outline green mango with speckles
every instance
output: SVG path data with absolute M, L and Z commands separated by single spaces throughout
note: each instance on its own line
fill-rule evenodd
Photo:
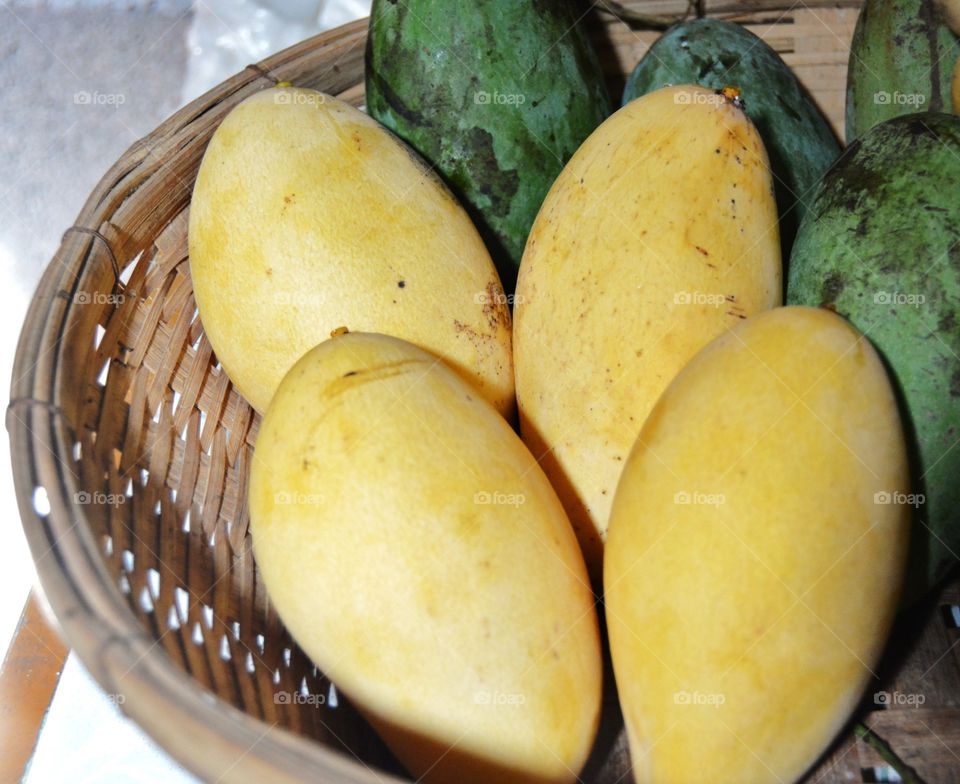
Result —
M 781 224 L 780 231 L 783 258 L 787 258 L 797 226 L 805 211 L 804 203 L 811 189 L 840 153 L 839 143 L 828 122 L 790 69 L 775 51 L 761 39 L 738 24 L 715 19 L 699 19 L 675 26 L 662 35 L 639 62 L 627 81 L 623 104 L 669 84 L 696 84 L 715 89 L 731 86 L 740 88 L 745 111 L 760 133 L 770 160 Z
M 960 117 L 940 113 L 922 113 L 897 117 L 877 125 L 853 143 L 820 182 L 797 236 L 788 271 L 787 303 L 829 307 L 849 319 L 880 351 L 898 391 L 905 428 L 909 439 L 914 498 L 879 497 L 876 502 L 917 503 L 904 605 L 919 598 L 945 575 L 960 551 L 960 275 Z
M 851 45 L 848 66 L 845 134 L 849 143 L 880 122 L 898 116 L 919 111 L 946 112 L 951 111 L 951 82 L 953 69 L 960 53 L 960 41 L 947 25 L 938 6 L 938 0 L 867 0 L 860 12 Z
M 580 15 L 572 2 L 479 2 L 473 0 L 373 0 L 366 54 L 366 96 L 368 112 L 418 151 L 443 176 L 472 216 L 496 263 L 506 292 L 512 294 L 527 235 L 550 186 L 579 145 L 613 110 L 597 58 L 577 19 Z

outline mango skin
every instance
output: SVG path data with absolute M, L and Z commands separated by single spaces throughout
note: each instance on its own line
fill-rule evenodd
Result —
M 474 0 L 375 0 L 371 10 L 365 69 L 367 110 L 434 165 L 468 210 L 495 259 L 505 290 L 511 295 L 527 236 L 545 195 L 562 168 L 583 141 L 613 111 L 599 62 L 572 3 L 479 3 Z
M 882 364 L 867 340 L 827 310 L 790 307 L 758 314 L 706 346 L 672 382 L 648 419 L 623 472 L 613 508 L 605 569 L 605 605 L 613 661 L 637 784 L 702 782 L 705 769 L 716 782 L 795 782 L 823 752 L 855 708 L 879 658 L 894 617 L 907 546 L 909 515 L 907 505 L 875 503 L 875 493 L 907 492 L 907 464 L 895 398 Z
M 676 25 L 658 38 L 633 70 L 626 84 L 623 104 L 667 84 L 694 83 L 713 89 L 736 85 L 741 90 L 745 111 L 761 135 L 772 166 L 779 213 L 783 255 L 788 255 L 809 191 L 840 153 L 838 141 L 828 122 L 789 67 L 768 44 L 738 23 L 703 18 Z
M 251 469 L 250 506 L 254 553 L 273 605 L 299 644 L 367 716 L 416 779 L 428 782 L 572 782 L 584 763 L 596 732 L 601 700 L 601 654 L 593 596 L 576 540 L 553 489 L 514 431 L 473 388 L 433 356 L 401 340 L 380 335 L 353 333 L 332 338 L 305 355 L 284 379 L 263 420 Z
M 514 411 L 510 313 L 495 270 L 481 239 L 455 199 L 412 152 L 369 117 L 345 103 L 313 90 L 288 87 L 263 90 L 238 105 L 216 130 L 205 153 L 194 188 L 189 227 L 190 268 L 198 311 L 214 350 L 233 383 L 257 411 L 264 412 L 284 373 L 306 352 L 340 326 L 398 335 L 444 358 L 507 417 Z
M 877 124 L 891 118 L 921 111 L 940 112 L 949 111 L 951 106 L 951 78 L 960 50 L 960 42 L 944 19 L 937 0 L 867 0 L 861 10 L 851 43 L 847 82 L 846 121 L 845 133 L 848 144 Z M 886 94 L 890 99 L 883 102 L 881 94 Z M 897 99 L 896 94 L 909 97 Z
M 960 114 L 960 59 L 958 59 L 953 71 L 951 87 L 952 109 L 954 114 Z
M 810 212 L 800 229 L 790 262 L 787 298 L 790 304 L 825 305 L 846 317 L 875 344 L 896 381 L 908 437 L 915 492 L 924 495 L 926 502 L 916 510 L 905 604 L 913 603 L 944 577 L 960 552 L 960 450 L 955 448 L 960 434 L 960 207 L 956 194 L 960 177 L 960 118 L 950 114 L 923 113 L 891 119 L 873 128 L 847 150 L 812 195 Z
M 591 135 L 557 179 L 533 227 L 522 262 L 514 311 L 516 380 L 522 436 L 551 479 L 576 530 L 593 578 L 599 582 L 609 509 L 622 466 L 650 408 L 673 377 L 699 348 L 743 318 L 781 303 L 781 267 L 776 207 L 766 153 L 756 130 L 741 110 L 701 87 L 673 87 L 656 91 L 624 106 Z

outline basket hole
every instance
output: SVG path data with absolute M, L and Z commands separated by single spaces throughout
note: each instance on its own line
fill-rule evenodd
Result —
M 255 665 L 252 653 L 248 652 L 245 659 L 245 668 L 247 673 L 253 674 L 255 671 Z
M 220 646 L 220 658 L 224 661 L 231 661 L 232 656 L 227 635 L 222 635 Z
M 47 517 L 50 513 L 51 509 L 47 492 L 43 486 L 36 486 L 33 491 L 32 498 L 32 503 L 35 513 L 41 517 Z
M 125 286 L 127 286 L 132 276 L 132 273 L 142 255 L 142 253 L 136 256 L 130 263 L 121 270 L 119 278 L 120 282 Z
M 240 626 L 238 622 L 234 621 L 231 626 L 233 635 L 236 640 L 240 641 Z
M 327 704 L 332 708 L 338 707 L 338 696 L 336 688 L 333 683 L 331 683 L 328 690 L 327 700 Z
M 202 618 L 206 627 L 209 629 L 213 628 L 214 615 L 212 607 L 204 604 L 201 611 Z
M 176 414 L 182 399 L 182 396 L 180 392 L 175 389 L 173 394 L 172 409 L 172 413 Z M 185 434 L 185 428 L 184 431 Z
M 204 636 L 199 622 L 195 622 L 193 626 L 192 634 L 191 638 L 194 643 L 198 645 L 203 645 L 204 641 Z
M 277 686 L 280 682 L 280 669 L 275 669 L 272 675 L 272 682 Z
M 118 586 L 120 591 L 125 595 L 129 595 L 131 592 L 131 587 L 128 579 L 126 574 L 121 574 L 118 581 Z
M 940 609 L 946 628 L 960 628 L 960 605 L 952 604 L 954 605 L 942 605 Z
M 189 601 L 189 596 L 186 590 L 179 586 L 174 589 L 174 603 L 178 611 L 181 623 L 186 624 L 188 619 Z
M 147 613 L 152 613 L 154 610 L 154 604 L 148 588 L 145 586 L 140 590 L 139 600 L 139 604 L 142 610 Z
M 153 512 L 154 511 L 155 516 L 160 516 L 162 507 L 161 508 L 161 503 L 159 499 L 155 504 Z
M 256 647 L 259 653 L 262 654 L 265 652 L 265 637 L 261 634 L 256 634 L 255 641 Z
M 127 498 L 133 498 L 133 478 L 128 478 L 127 486 L 126 487 L 124 493 Z
M 157 408 L 152 417 L 152 421 L 159 425 L 161 417 L 163 405 L 162 406 L 162 402 Z
M 76 462 L 80 462 L 82 455 L 82 445 L 80 441 L 76 441 L 73 445 L 71 451 L 72 458 Z
M 181 625 L 175 606 L 171 605 L 168 610 L 167 619 L 167 627 L 171 630 L 179 630 Z
M 147 487 L 148 482 L 149 478 L 149 473 L 146 469 L 140 468 L 140 481 L 142 487 Z
M 892 782 L 901 782 L 902 780 L 893 767 L 884 765 L 886 766 L 877 766 L 861 769 L 862 780 L 867 784 L 876 784 Z
M 105 387 L 108 379 L 111 359 L 110 361 L 109 357 L 105 362 L 99 373 L 97 377 L 97 384 L 102 387 Z
M 291 665 L 292 654 L 290 648 L 286 647 L 283 649 L 282 656 L 284 664 L 288 669 Z
M 97 349 L 99 348 L 102 342 L 103 338 L 105 334 L 105 330 L 103 326 L 98 323 L 95 325 L 94 344 L 94 348 Z
M 123 550 L 121 557 L 121 566 L 124 571 L 131 574 L 134 570 L 135 562 L 134 554 L 129 550 Z
M 182 533 L 190 533 L 191 515 L 191 510 L 187 509 L 183 518 L 182 529 Z
M 112 557 L 113 553 L 113 541 L 112 536 L 108 535 L 103 535 L 103 550 L 106 557 Z
M 158 599 L 160 592 L 160 574 L 158 570 L 152 567 L 147 569 L 146 578 L 147 576 L 147 586 L 153 599 Z
M 307 683 L 306 677 L 302 677 L 299 689 L 300 693 L 303 697 L 308 697 L 310 694 L 310 690 Z
M 177 499 L 178 495 L 178 492 L 176 488 L 170 488 L 170 496 L 171 502 L 175 503 Z

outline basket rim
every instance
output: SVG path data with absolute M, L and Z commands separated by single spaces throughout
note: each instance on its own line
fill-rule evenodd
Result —
M 252 94 L 293 73 L 306 53 L 325 47 L 346 46 L 349 51 L 366 43 L 366 17 L 302 41 L 236 74 L 177 111 L 146 136 L 134 143 L 96 184 L 73 225 L 81 231 L 67 231 L 34 292 L 19 337 L 11 379 L 10 401 L 6 413 L 17 506 L 41 587 L 69 646 L 105 692 L 125 694 L 121 709 L 167 752 L 198 777 L 221 781 L 260 783 L 266 777 L 275 782 L 323 781 L 333 784 L 400 784 L 404 781 L 335 749 L 253 717 L 221 699 L 177 666 L 140 624 L 107 571 L 84 508 L 71 502 L 79 486 L 69 469 L 74 438 L 56 398 L 63 385 L 63 339 L 77 305 L 73 296 L 89 267 L 101 226 L 150 173 L 140 167 L 157 168 L 156 160 L 149 162 L 151 151 L 169 141 L 210 110 L 225 111 Z M 42 487 L 50 510 L 42 515 L 36 507 L 34 494 Z

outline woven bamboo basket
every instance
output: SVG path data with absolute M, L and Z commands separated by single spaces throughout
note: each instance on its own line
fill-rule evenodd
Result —
M 359 715 L 295 645 L 271 609 L 253 561 L 247 529 L 246 486 L 259 419 L 233 388 L 213 354 L 195 310 L 187 258 L 187 217 L 194 178 L 210 135 L 229 111 L 245 98 L 279 80 L 319 89 L 362 106 L 366 21 L 359 21 L 304 42 L 241 72 L 180 111 L 127 151 L 95 188 L 43 276 L 19 339 L 8 419 L 19 508 L 44 591 L 66 639 L 106 692 L 123 696 L 122 708 L 177 759 L 206 780 L 244 782 L 389 782 L 407 778 Z M 960 673 L 956 606 L 960 595 L 956 584 L 900 622 L 874 691 L 923 695 L 923 707 L 866 701 L 860 715 L 930 782 L 960 782 Z M 859 2 L 708 1 L 697 12 L 742 21 L 784 55 L 841 134 L 847 55 Z M 658 33 L 633 29 L 615 17 L 594 11 L 586 17 L 616 96 L 626 75 Z M 809 782 L 882 781 L 883 760 L 848 730 L 808 777 Z M 598 745 L 583 778 L 591 783 L 624 781 L 629 764 L 614 693 L 610 689 Z M 685 2 L 626 3 L 648 14 L 684 13 Z

